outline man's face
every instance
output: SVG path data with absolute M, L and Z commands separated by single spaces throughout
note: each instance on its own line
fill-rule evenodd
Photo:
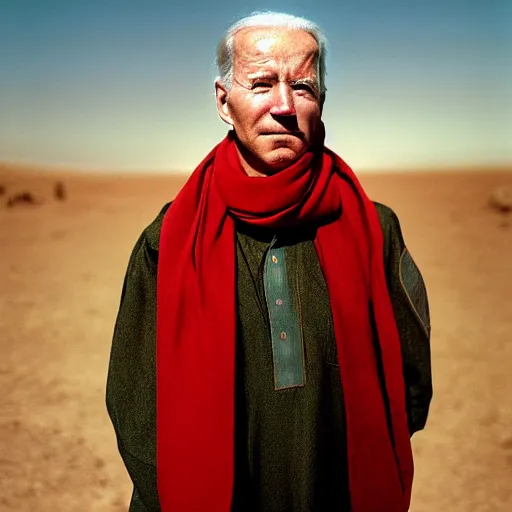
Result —
M 228 92 L 218 81 L 216 85 L 217 107 L 221 118 L 234 127 L 239 143 L 239 153 L 246 172 L 251 175 L 266 175 L 281 170 L 300 158 L 312 144 L 318 132 L 321 121 L 321 106 L 316 67 L 318 55 L 318 46 L 314 38 L 306 32 L 292 29 L 255 27 L 242 30 L 235 35 L 234 73 L 232 88 Z

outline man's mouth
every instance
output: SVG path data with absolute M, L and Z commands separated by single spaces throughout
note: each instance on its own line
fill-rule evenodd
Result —
M 302 132 L 298 131 L 267 131 L 262 133 L 261 135 L 268 136 L 290 136 L 297 137 L 302 139 L 304 137 L 303 136 Z

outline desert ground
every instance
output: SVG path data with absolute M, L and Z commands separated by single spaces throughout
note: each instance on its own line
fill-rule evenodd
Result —
M 127 511 L 132 486 L 118 453 L 114 433 L 105 408 L 105 385 L 112 333 L 129 253 L 140 232 L 156 215 L 163 204 L 173 198 L 187 176 L 142 176 L 83 174 L 18 167 L 0 164 L 0 482 L 0 510 L 22 512 Z M 399 216 L 407 245 L 424 275 L 431 307 L 434 396 L 426 429 L 412 437 L 416 470 L 411 512 L 509 512 L 512 508 L 512 215 L 489 207 L 488 197 L 496 187 L 512 187 L 512 168 L 497 170 L 368 174 L 359 176 L 371 198 L 391 206 Z M 22 192 L 32 193 L 32 197 L 9 206 L 9 199 Z M 63 183 L 62 200 L 55 197 L 55 184 Z

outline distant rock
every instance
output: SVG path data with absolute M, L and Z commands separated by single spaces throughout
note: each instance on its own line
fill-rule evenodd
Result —
M 489 198 L 489 205 L 494 209 L 502 213 L 508 213 L 512 211 L 512 191 L 510 187 L 502 186 L 493 190 Z
M 21 204 L 25 204 L 34 205 L 39 204 L 34 195 L 30 192 L 21 192 L 13 195 L 9 197 L 6 204 L 9 209 L 17 205 Z
M 54 198 L 57 200 L 61 201 L 65 201 L 67 197 L 67 193 L 64 184 L 61 182 L 57 182 L 54 187 Z
M 1 185 L 0 186 L 0 196 L 4 195 L 6 192 L 6 190 L 5 186 Z

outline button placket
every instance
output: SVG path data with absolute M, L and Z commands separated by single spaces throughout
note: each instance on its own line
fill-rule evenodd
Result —
M 293 302 L 290 298 L 293 293 L 289 286 L 285 258 L 284 247 L 274 247 L 272 243 L 266 257 L 264 269 L 264 285 L 270 324 L 271 337 L 274 367 L 274 380 L 275 390 L 304 385 L 304 364 L 302 335 L 297 310 L 293 306 Z

